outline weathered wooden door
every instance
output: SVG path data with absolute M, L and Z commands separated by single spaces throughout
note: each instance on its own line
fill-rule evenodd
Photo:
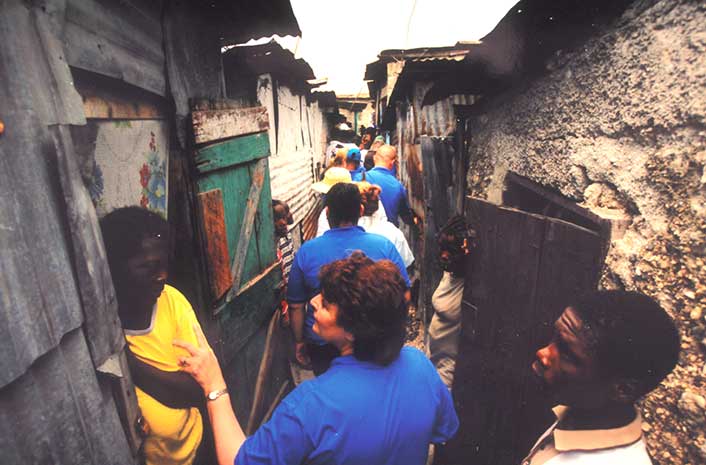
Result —
M 478 233 L 478 248 L 474 250 L 468 262 L 463 303 L 463 326 L 454 387 L 454 397 L 461 424 L 459 432 L 444 451 L 442 464 L 517 465 L 536 439 L 552 421 L 551 404 L 542 394 L 530 368 L 536 350 L 550 340 L 552 324 L 570 300 L 582 292 L 596 288 L 600 273 L 602 239 L 597 233 L 564 221 L 495 205 L 479 199 L 466 197 L 466 217 Z
M 228 385 L 236 394 L 232 397 L 236 414 L 243 425 L 248 423 L 261 365 L 267 341 L 268 326 L 278 305 L 277 290 L 281 281 L 281 269 L 276 258 L 268 163 L 270 153 L 266 108 L 260 107 L 235 109 L 225 101 L 202 103 L 193 108 L 192 115 L 196 152 L 195 157 L 197 194 L 201 217 L 201 237 L 206 260 L 212 316 L 217 320 L 219 339 L 215 343 Z M 268 387 L 271 395 L 260 394 L 260 401 L 274 398 L 283 380 L 273 380 Z M 286 373 L 286 367 L 278 372 Z

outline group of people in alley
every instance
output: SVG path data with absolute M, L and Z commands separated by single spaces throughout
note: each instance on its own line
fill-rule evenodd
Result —
M 389 464 L 410 465 L 427 463 L 430 445 L 451 441 L 460 425 L 452 397 L 453 385 L 464 381 L 454 377 L 461 327 L 461 304 L 468 256 L 482 244 L 462 216 L 454 216 L 438 230 L 437 241 L 443 275 L 431 299 L 434 312 L 429 326 L 426 353 L 404 344 L 410 301 L 410 275 L 415 259 L 398 223 L 417 224 L 404 187 L 396 175 L 397 152 L 394 147 L 371 137 L 362 147 L 336 147 L 322 179 L 311 187 L 322 195 L 324 206 L 316 237 L 304 242 L 295 253 L 288 229 L 294 221 L 288 204 L 273 199 L 274 228 L 285 284 L 281 311 L 293 337 L 294 362 L 312 369 L 316 377 L 300 384 L 279 403 L 268 421 L 247 438 L 232 409 L 231 396 L 246 395 L 229 389 L 217 360 L 186 297 L 167 283 L 168 227 L 163 217 L 140 207 L 116 209 L 101 219 L 101 228 L 127 344 L 128 361 L 144 423 L 144 459 L 147 464 L 187 465 L 208 462 L 206 449 L 214 450 L 218 464 Z M 645 447 L 636 401 L 656 387 L 676 366 L 680 347 L 678 332 L 670 317 L 652 298 L 629 291 L 594 291 L 571 299 L 566 305 L 546 346 L 537 350 L 531 369 L 555 404 L 556 420 L 528 452 L 523 465 L 652 464 Z M 374 166 L 363 166 L 368 154 Z

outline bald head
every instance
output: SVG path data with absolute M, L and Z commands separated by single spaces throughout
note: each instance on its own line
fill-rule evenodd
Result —
M 374 159 L 375 163 L 375 166 L 381 166 L 391 170 L 394 166 L 397 158 L 397 152 L 395 147 L 391 145 L 383 145 L 376 150 Z

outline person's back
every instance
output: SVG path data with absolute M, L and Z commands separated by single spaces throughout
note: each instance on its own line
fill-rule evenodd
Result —
M 307 365 L 310 360 L 315 374 L 323 373 L 336 354 L 334 349 L 326 345 L 313 329 L 314 318 L 311 306 L 306 303 L 319 291 L 319 272 L 321 267 L 336 260 L 346 258 L 356 250 L 360 250 L 373 260 L 388 259 L 397 266 L 409 288 L 409 280 L 405 265 L 393 243 L 382 236 L 365 232 L 357 223 L 362 209 L 360 193 L 355 185 L 348 183 L 337 183 L 328 191 L 326 199 L 326 211 L 332 227 L 321 236 L 304 243 L 296 254 L 290 275 L 287 297 L 292 313 L 293 322 L 292 329 L 295 342 L 295 356 L 300 363 Z M 307 308 L 305 318 L 301 315 L 306 304 Z
M 385 145 L 377 150 L 375 156 L 375 167 L 366 173 L 366 181 L 372 184 L 378 185 L 382 190 L 380 194 L 380 198 L 384 207 L 388 220 L 397 227 L 399 225 L 398 218 L 401 217 L 405 223 L 411 224 L 413 220 L 407 197 L 407 192 L 405 188 L 395 176 L 393 171 L 396 161 L 397 154 L 393 146 Z
M 361 226 L 349 226 L 330 229 L 321 236 L 306 242 L 301 246 L 295 257 L 295 261 L 290 276 L 290 285 L 288 289 L 288 300 L 298 302 L 305 302 L 318 291 L 319 284 L 318 275 L 321 266 L 339 259 L 346 258 L 355 251 L 361 251 L 373 260 L 388 259 L 395 262 L 409 287 L 409 278 L 406 272 L 404 262 L 391 241 L 380 235 L 366 232 Z M 306 318 L 305 334 L 308 340 L 316 342 L 321 342 L 320 338 L 313 332 L 312 327 L 314 320 L 312 312 L 308 312 Z
M 363 464 L 367 465 L 386 464 L 412 465 L 426 463 L 428 444 L 442 442 L 455 433 L 458 424 L 450 397 L 431 364 L 421 352 L 414 348 L 404 347 L 396 360 L 387 366 L 357 360 L 353 355 L 336 358 L 327 372 L 317 378 L 303 383 L 284 400 L 277 410 L 279 419 L 306 418 L 302 425 L 305 435 L 315 439 L 316 443 L 302 444 L 297 452 L 305 464 Z M 288 421 L 262 425 L 265 430 L 280 435 L 289 428 Z M 292 463 L 291 458 L 278 457 L 271 457 L 273 463 Z M 258 444 L 248 444 L 249 453 L 257 449 Z M 288 454 L 293 452 L 288 444 Z
M 380 235 L 390 240 L 395 246 L 403 260 L 406 267 L 409 267 L 414 261 L 414 256 L 404 235 L 401 230 L 385 218 L 381 218 L 377 215 L 380 211 L 380 206 L 379 196 L 381 191 L 380 187 L 364 181 L 358 183 L 358 187 L 361 194 L 363 209 L 363 214 L 358 221 L 358 225 L 362 227 L 366 232 Z

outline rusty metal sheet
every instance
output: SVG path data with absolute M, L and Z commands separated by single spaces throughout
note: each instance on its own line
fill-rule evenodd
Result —
M 67 334 L 60 344 L 31 366 L 26 373 L 0 390 L 0 447 L 3 465 L 40 464 L 44 463 L 97 465 L 110 464 L 137 464 L 137 459 L 132 456 L 119 419 L 112 396 L 109 381 L 95 373 L 82 330 L 78 329 Z
M 233 284 L 230 268 L 227 235 L 222 190 L 216 189 L 197 194 L 202 213 L 208 271 L 213 300 L 220 298 Z
M 119 79 L 162 96 L 166 96 L 165 62 L 161 21 L 161 2 L 121 2 L 74 0 L 69 0 L 66 7 L 65 40 L 66 61 L 72 66 Z

